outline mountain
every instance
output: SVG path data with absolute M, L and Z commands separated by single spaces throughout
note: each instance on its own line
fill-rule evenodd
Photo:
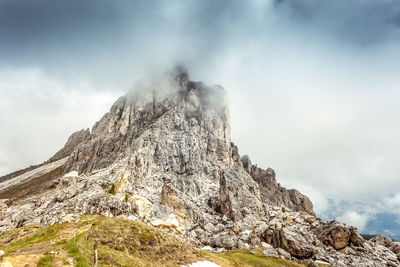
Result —
M 140 221 L 173 233 L 196 247 L 217 251 L 263 247 L 265 256 L 278 257 L 315 265 L 315 260 L 338 266 L 399 266 L 400 244 L 393 241 L 365 240 L 357 233 L 357 229 L 335 221 L 325 222 L 316 217 L 310 199 L 295 189 L 286 189 L 277 182 L 273 168 L 262 169 L 253 164 L 247 156 L 240 157 L 239 151 L 230 138 L 230 126 L 228 101 L 225 90 L 220 86 L 208 86 L 200 82 L 192 82 L 183 68 L 178 68 L 154 80 L 142 83 L 115 102 L 109 111 L 91 128 L 73 133 L 63 148 L 43 164 L 0 178 L 1 215 L 0 232 L 40 222 L 44 226 L 60 223 L 78 222 L 84 214 L 94 214 Z

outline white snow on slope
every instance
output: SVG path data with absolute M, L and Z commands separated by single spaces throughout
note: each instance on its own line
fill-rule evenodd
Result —
M 221 266 L 209 261 L 198 261 L 198 262 L 190 264 L 187 266 L 180 266 L 183 267 L 221 267 Z

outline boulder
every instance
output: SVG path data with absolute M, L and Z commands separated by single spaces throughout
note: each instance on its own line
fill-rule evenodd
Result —
M 139 218 L 145 218 L 148 216 L 147 207 L 147 199 L 143 197 L 139 196 L 133 196 L 132 200 L 131 200 L 134 210 Z
M 314 249 L 312 245 L 310 245 L 302 234 L 295 231 L 286 227 L 275 230 L 270 230 L 265 234 L 267 237 L 267 242 L 271 241 L 272 246 L 276 248 L 284 248 L 289 254 L 298 258 L 308 258 L 312 257 L 314 253 Z
M 269 244 L 265 244 L 265 249 L 263 251 L 263 256 L 266 257 L 271 257 L 278 258 L 279 256 L 278 252 L 270 245 Z
M 296 257 L 299 258 L 309 258 L 313 256 L 314 252 L 314 251 L 313 247 L 307 244 L 302 243 L 295 240 L 288 240 L 287 243 L 287 247 L 288 251 L 291 255 Z
M 357 232 L 357 228 L 353 227 L 350 227 L 349 229 L 351 234 L 350 235 L 350 242 L 356 246 L 362 246 L 365 241 L 363 237 Z
M 346 226 L 338 222 L 334 221 L 331 221 L 325 224 L 321 224 L 314 232 L 319 239 L 320 239 L 322 243 L 326 245 L 330 245 L 336 249 L 337 250 L 343 249 L 344 248 L 348 245 L 350 240 L 351 232 Z
M 343 248 L 347 246 L 350 239 L 350 231 L 345 227 L 340 226 L 336 226 L 330 230 L 331 237 L 330 243 L 334 248 L 338 250 Z
M 291 259 L 291 255 L 285 250 L 281 248 L 277 248 L 276 250 L 280 257 L 284 259 Z
M 154 226 L 160 228 L 169 229 L 173 230 L 172 229 L 179 231 L 177 232 L 182 232 L 183 230 L 176 217 L 174 214 L 170 214 L 167 220 L 157 219 L 152 219 L 150 222 L 150 224 Z
M 238 239 L 236 235 L 231 231 L 225 231 L 227 232 L 222 232 L 218 234 L 217 234 L 210 238 L 211 245 L 215 247 L 223 248 L 228 250 L 232 249 L 237 248 L 238 244 Z
M 183 221 L 188 217 L 187 207 L 185 203 L 181 197 L 179 195 L 176 189 L 173 188 L 173 185 L 169 184 L 170 183 L 165 183 L 162 188 L 161 195 L 161 204 L 162 204 L 166 206 L 172 210 L 177 217 Z
M 244 249 L 246 250 L 250 249 L 250 245 L 247 243 L 246 243 L 240 239 L 238 241 L 238 248 L 240 249 Z

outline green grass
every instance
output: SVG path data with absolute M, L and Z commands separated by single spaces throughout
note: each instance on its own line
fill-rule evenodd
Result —
M 141 241 L 146 244 L 148 244 L 150 241 L 155 239 L 155 237 L 154 233 L 150 231 L 146 231 L 141 234 Z
M 78 244 L 74 244 L 74 238 L 72 239 L 64 245 L 64 247 L 68 253 L 70 255 L 75 259 L 77 267 L 89 267 L 89 265 L 84 257 L 81 252 L 77 245 Z M 83 234 L 79 234 L 77 237 L 77 242 L 82 238 Z
M 199 252 L 189 245 L 157 228 L 141 223 L 118 218 L 111 218 L 88 215 L 82 218 L 80 222 L 67 224 L 57 224 L 43 228 L 29 226 L 5 233 L 0 241 L 8 245 L 1 248 L 9 255 L 19 255 L 26 248 L 39 245 L 40 249 L 45 249 L 38 264 L 39 267 L 51 267 L 53 262 L 59 260 L 58 255 L 73 258 L 77 267 L 88 267 L 93 265 L 94 244 L 97 239 L 98 243 L 98 253 L 99 267 L 118 266 L 156 267 L 163 266 L 180 266 L 206 259 L 225 267 L 295 267 L 304 266 L 283 259 L 267 258 L 262 256 L 263 248 L 254 248 L 254 254 L 250 254 L 247 250 L 236 250 L 218 254 L 203 251 Z M 76 229 L 80 231 L 74 243 Z M 8 240 L 14 238 L 11 244 L 1 240 Z M 50 250 L 63 253 L 49 254 Z
M 115 190 L 115 186 L 114 183 L 108 191 L 109 194 L 115 195 L 116 194 Z
M 63 241 L 58 242 L 75 260 L 78 266 L 89 266 L 93 263 L 94 245 L 95 240 L 99 240 L 98 247 L 98 256 L 99 266 L 103 267 L 110 266 L 136 266 L 140 267 L 155 266 L 179 266 L 194 262 L 201 258 L 199 253 L 190 246 L 160 230 L 146 224 L 117 218 L 97 218 L 99 219 L 85 220 L 86 224 L 94 224 L 87 240 L 88 231 L 82 232 L 78 235 L 74 245 L 74 237 L 67 242 Z
M 48 253 L 46 253 L 40 260 L 37 265 L 37 267 L 51 267 L 53 266 L 52 263 L 54 256 Z
M 58 232 L 62 229 L 68 225 L 69 224 L 55 224 L 44 228 L 40 229 L 8 245 L 1 248 L 1 249 L 5 251 L 6 253 L 11 254 L 22 248 L 28 247 L 34 245 L 47 242 L 56 238 Z
M 232 266 L 237 267 L 297 267 L 305 267 L 302 265 L 286 260 L 267 257 L 264 257 L 258 254 L 258 253 L 254 255 L 249 253 L 248 251 L 242 250 L 233 250 L 235 251 L 230 251 L 220 254 L 216 254 L 205 251 L 202 251 L 202 254 L 212 261 L 224 267 Z

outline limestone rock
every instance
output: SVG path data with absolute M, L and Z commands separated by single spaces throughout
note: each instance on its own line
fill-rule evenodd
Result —
M 321 225 L 316 231 L 316 233 L 319 238 L 324 244 L 333 246 L 336 250 L 339 250 L 344 248 L 349 244 L 351 233 L 349 229 L 342 224 L 338 222 L 334 221 L 332 221 L 325 225 Z
M 380 245 L 385 247 L 389 249 L 395 254 L 396 254 L 398 260 L 400 260 L 400 242 L 394 241 L 387 237 L 385 236 L 379 235 L 374 237 L 369 241 L 375 245 Z
M 154 219 L 150 221 L 151 225 L 160 228 L 177 230 L 178 232 L 182 232 L 183 230 L 176 217 L 174 214 L 170 214 L 168 218 L 165 221 L 161 219 Z
M 267 245 L 263 251 L 263 256 L 267 257 L 271 257 L 278 258 L 279 256 L 279 254 L 277 252 L 271 245 L 267 244 Z
M 351 234 L 350 237 L 350 242 L 356 246 L 362 246 L 362 245 L 365 241 L 363 237 L 359 234 L 358 233 L 356 228 L 354 227 L 350 227 L 349 229 Z
M 270 203 L 277 205 L 283 205 L 293 210 L 298 211 L 305 211 L 315 216 L 312 203 L 307 196 L 303 195 L 298 191 L 294 189 L 288 190 L 282 187 L 277 183 L 276 178 L 275 171 L 270 168 L 264 170 L 252 164 L 248 156 L 240 158 L 242 162 L 244 170 L 252 176 L 254 180 L 258 182 L 261 188 L 261 194 L 262 198 L 265 202 Z
M 135 212 L 138 217 L 143 219 L 147 217 L 148 217 L 147 208 L 147 202 L 146 198 L 138 196 L 133 196 L 133 198 L 131 201 L 133 208 Z
M 55 155 L 50 158 L 49 161 L 56 161 L 65 157 L 69 156 L 78 145 L 89 140 L 91 135 L 89 129 L 83 129 L 81 130 L 76 132 L 72 134 L 69 138 L 67 142 L 62 149 L 58 151 Z
M 179 195 L 177 191 L 177 190 L 174 189 L 172 185 L 168 184 L 164 184 L 162 188 L 161 195 L 161 204 L 162 204 L 170 208 L 177 216 L 183 220 L 185 220 L 188 216 L 187 209 L 188 209 L 185 203 Z
M 289 253 L 283 249 L 281 248 L 277 248 L 276 250 L 280 257 L 284 259 L 291 259 L 291 257 Z
M 252 181 L 243 179 L 243 176 L 237 174 L 235 171 L 225 170 L 222 174 L 220 180 L 220 189 L 221 209 L 222 213 L 232 220 L 236 221 L 240 220 L 246 216 L 246 212 L 244 208 L 250 209 L 254 214 L 260 215 L 262 211 L 261 202 L 257 195 L 253 194 L 256 192 L 257 185 Z M 247 203 L 244 207 L 243 203 Z

